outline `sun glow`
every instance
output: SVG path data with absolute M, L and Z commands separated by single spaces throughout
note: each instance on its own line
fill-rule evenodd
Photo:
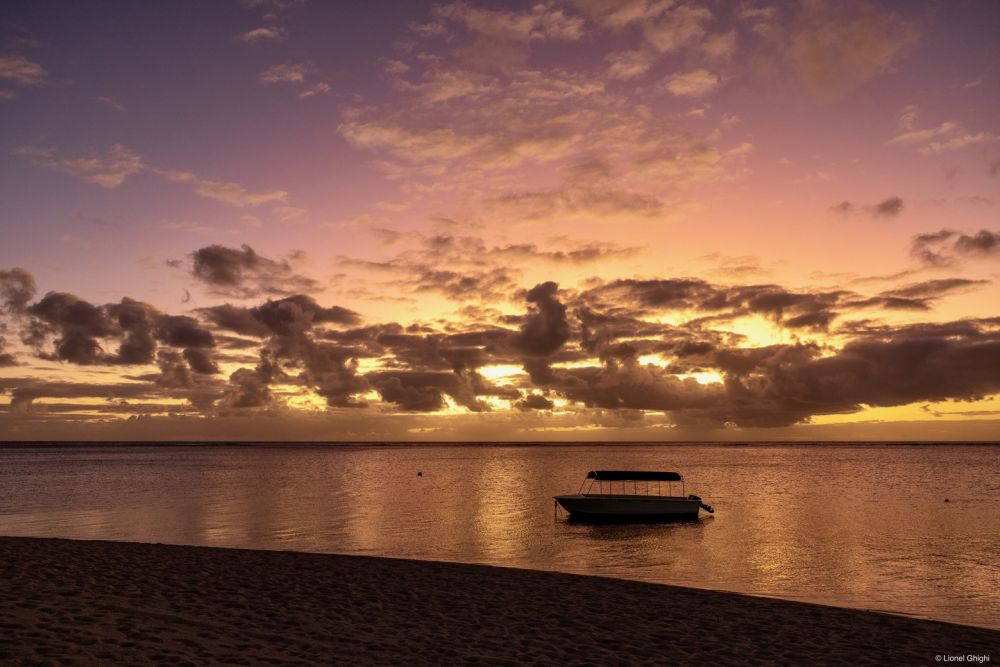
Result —
M 480 399 L 483 403 L 489 406 L 491 410 L 504 411 L 509 411 L 512 407 L 512 403 L 510 400 L 492 396 L 485 396 Z
M 667 368 L 671 365 L 670 361 L 656 354 L 642 355 L 638 359 L 639 364 L 644 365 L 653 365 L 662 368 Z
M 735 318 L 725 329 L 737 335 L 742 338 L 734 343 L 736 347 L 747 348 L 755 348 L 776 345 L 789 344 L 793 342 L 793 338 L 788 331 L 777 326 L 773 321 L 758 315 Z
M 506 385 L 511 384 L 513 377 L 526 374 L 522 366 L 505 364 L 500 364 L 496 365 L 490 365 L 479 368 L 478 372 L 484 377 L 499 385 Z
M 706 370 L 686 373 L 674 373 L 674 376 L 681 380 L 688 379 L 693 379 L 700 384 L 722 384 L 725 378 L 715 370 Z M 674 362 L 670 359 L 666 359 L 656 354 L 644 355 L 638 358 L 639 363 L 643 365 L 651 365 L 668 370 Z
M 693 379 L 700 384 L 706 385 L 709 384 L 722 384 L 724 381 L 724 376 L 716 371 L 699 371 L 701 372 L 696 372 L 680 374 L 674 374 L 679 379 Z
M 571 369 L 590 368 L 602 365 L 600 360 L 596 358 L 591 358 L 591 359 L 576 361 L 560 362 L 552 363 L 550 368 L 565 369 Z
M 324 411 L 329 407 L 325 399 L 313 392 L 307 391 L 290 397 L 286 399 L 286 405 L 291 408 L 299 410 L 312 411 Z

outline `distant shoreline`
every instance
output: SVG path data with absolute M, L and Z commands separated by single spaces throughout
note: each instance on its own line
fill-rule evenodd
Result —
M 6 585 L 0 589 L 0 661 L 32 661 L 66 657 L 84 663 L 99 661 L 128 664 L 145 661 L 206 663 L 210 661 L 409 664 L 488 662 L 495 664 L 545 663 L 740 664 L 763 662 L 814 664 L 931 664 L 937 655 L 998 654 L 1000 631 L 867 611 L 606 578 L 486 566 L 354 556 L 55 539 L 0 537 L 0 572 Z
M 285 447 L 354 447 L 358 448 L 375 447 L 466 447 L 470 446 L 501 447 L 644 446 L 670 447 L 693 446 L 747 447 L 784 447 L 807 446 L 847 447 L 901 446 L 1000 446 L 1000 440 L 939 441 L 927 440 L 914 441 L 898 440 L 827 441 L 815 440 L 761 441 L 537 441 L 340 441 L 253 440 L 235 441 L 183 440 L 153 440 L 147 441 L 125 440 L 104 441 L 94 440 L 0 440 L 0 447 L 122 446 L 151 447 L 167 446 L 184 447 L 264 447 L 268 446 Z

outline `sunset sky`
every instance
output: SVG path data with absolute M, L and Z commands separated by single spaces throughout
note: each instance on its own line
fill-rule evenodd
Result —
M 3 3 L 0 23 L 0 439 L 256 439 L 357 440 L 996 439 L 1000 430 L 1000 2 L 686 2 L 670 0 L 586 0 L 333 3 L 301 0 L 64 3 L 24 0 Z

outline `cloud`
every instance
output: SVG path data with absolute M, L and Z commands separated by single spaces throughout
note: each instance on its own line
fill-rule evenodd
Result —
M 413 267 L 413 278 L 409 285 L 415 292 L 439 292 L 451 299 L 462 301 L 470 299 L 494 300 L 501 298 L 515 286 L 511 273 L 502 269 L 461 271 L 455 271 L 427 266 Z
M 1000 388 L 1000 334 L 995 325 L 967 323 L 962 333 L 921 328 L 883 331 L 849 342 L 836 353 L 823 353 L 818 346 L 797 344 L 751 348 L 708 349 L 702 356 L 702 363 L 725 376 L 725 382 L 702 384 L 691 378 L 678 377 L 676 369 L 641 363 L 632 345 L 614 347 L 614 353 L 603 356 L 603 365 L 551 368 L 531 375 L 537 385 L 591 408 L 667 411 L 675 423 L 719 428 L 727 424 L 736 426 L 775 427 L 805 422 L 813 415 L 857 412 L 863 405 L 890 406 L 948 397 L 967 400 L 994 393 Z
M 236 306 L 229 304 L 223 304 L 215 306 L 203 308 L 199 311 L 206 319 L 219 329 L 230 331 L 242 335 L 263 338 L 273 332 L 264 322 L 254 316 L 250 308 Z
M 1000 233 L 984 229 L 972 234 L 966 234 L 951 230 L 943 229 L 937 232 L 921 234 L 914 237 L 911 246 L 911 254 L 925 264 L 935 266 L 949 266 L 957 264 L 961 259 L 982 259 L 1000 256 Z
M 660 56 L 654 52 L 640 49 L 638 50 L 618 51 L 610 53 L 605 59 L 608 64 L 608 78 L 615 80 L 630 80 L 640 77 L 648 72 Z
M 735 30 L 724 33 L 721 33 L 709 36 L 701 44 L 700 49 L 705 56 L 713 60 L 720 60 L 725 59 L 731 56 L 735 53 L 737 45 L 737 35 Z
M 104 362 L 128 364 L 147 364 L 152 362 L 156 351 L 156 337 L 153 332 L 162 315 L 150 305 L 124 297 L 120 303 L 107 306 L 101 311 L 113 324 L 117 324 L 122 333 L 122 339 L 116 355 L 112 357 L 105 357 Z
M 949 151 L 956 150 L 970 146 L 984 143 L 988 143 L 1000 140 L 1000 135 L 992 132 L 962 132 L 943 141 L 933 141 L 918 149 L 922 154 L 936 154 Z
M 12 411 L 28 409 L 34 400 L 41 398 L 71 398 L 75 399 L 90 397 L 105 399 L 143 398 L 157 393 L 157 387 L 150 383 L 127 382 L 117 383 L 96 383 L 49 381 L 28 377 L 0 377 L 0 388 L 9 389 L 12 395 L 10 407 Z
M 217 245 L 211 245 L 199 249 L 192 253 L 191 274 L 209 288 L 212 293 L 240 298 L 248 298 L 264 295 L 285 295 L 303 291 L 308 292 L 320 290 L 320 285 L 315 280 L 295 272 L 287 260 L 276 261 L 257 254 L 249 245 L 243 245 L 240 249 Z
M 571 187 L 558 190 L 537 192 L 521 192 L 497 196 L 484 202 L 487 209 L 495 211 L 508 218 L 539 221 L 565 216 L 582 215 L 601 217 L 612 217 L 623 214 L 628 214 L 643 217 L 656 217 L 664 212 L 665 204 L 655 197 L 627 190 L 608 190 L 580 187 Z
M 661 17 L 643 24 L 644 36 L 649 45 L 659 52 L 664 53 L 669 53 L 689 45 L 699 42 L 706 32 L 705 25 L 712 17 L 711 11 L 706 8 L 681 5 L 662 14 Z
M 963 292 L 990 284 L 989 280 L 977 280 L 957 278 L 931 280 L 908 284 L 885 291 L 874 297 L 849 301 L 842 304 L 846 308 L 873 308 L 891 311 L 897 310 L 930 311 L 936 301 L 950 294 Z
M 15 356 L 5 351 L 6 345 L 6 339 L 2 336 L 0 336 L 0 368 L 9 367 L 18 365 L 18 362 Z
M 33 317 L 34 326 L 29 340 L 34 343 L 40 343 L 46 334 L 53 332 L 56 336 L 54 353 L 42 356 L 81 365 L 89 365 L 100 363 L 103 357 L 103 352 L 98 339 L 112 335 L 112 326 L 105 313 L 97 307 L 69 293 L 49 292 L 41 300 L 27 308 L 26 312 Z
M 24 342 L 34 348 L 39 358 L 63 361 L 79 365 L 139 365 L 153 363 L 159 345 L 182 348 L 192 364 L 198 364 L 199 373 L 212 366 L 210 354 L 216 343 L 212 334 L 191 317 L 164 314 L 149 304 L 124 297 L 117 303 L 95 305 L 66 292 L 48 292 L 41 300 L 22 309 L 22 316 L 18 321 L 22 326 L 21 337 Z M 107 348 L 117 342 L 117 350 L 110 352 Z
M 262 71 L 259 77 L 260 82 L 264 85 L 288 85 L 299 88 L 297 99 L 306 99 L 330 92 L 331 87 L 327 82 L 315 82 L 315 69 L 308 63 L 302 62 L 300 63 L 284 63 L 271 66 Z
M 318 95 L 329 93 L 332 87 L 329 84 L 320 82 L 322 83 L 317 83 L 310 86 L 298 94 L 298 99 L 304 99 Z
M 15 154 L 29 159 L 36 164 L 55 170 L 73 175 L 105 188 L 113 189 L 121 185 L 131 176 L 143 170 L 145 166 L 142 157 L 120 144 L 115 144 L 104 153 L 83 157 L 71 158 L 60 155 L 55 149 L 25 146 L 15 149 Z
M 558 351 L 569 338 L 571 331 L 566 315 L 566 306 L 557 299 L 558 285 L 553 282 L 545 282 L 536 286 L 527 292 L 526 299 L 531 305 L 531 310 L 519 332 L 512 342 L 514 348 L 529 356 L 538 357 L 547 357 Z
M 107 96 L 99 96 L 92 99 L 116 111 L 123 113 L 127 111 L 126 107 L 119 103 L 115 98 Z
M 719 77 L 715 74 L 702 68 L 687 72 L 671 75 L 665 80 L 665 88 L 674 95 L 693 97 L 702 97 L 715 89 L 719 84 Z
M 921 36 L 917 26 L 891 11 L 884 11 L 864 0 L 852 0 L 845 2 L 827 2 L 823 0 L 798 4 L 799 10 L 792 20 L 787 42 L 783 47 L 785 57 L 808 89 L 822 96 L 838 96 L 890 70 L 915 47 Z
M 264 26 L 247 31 L 236 36 L 237 40 L 244 43 L 253 44 L 265 42 L 282 42 L 286 40 L 288 36 L 288 31 L 280 26 Z
M 992 256 L 1000 253 L 1000 232 L 993 232 L 984 229 L 973 235 L 959 235 L 955 241 L 954 248 L 959 253 L 968 256 L 979 256 L 983 257 Z
M 215 341 L 211 332 L 200 325 L 196 319 L 187 316 L 169 315 L 159 315 L 156 319 L 156 338 L 171 346 L 195 349 L 215 348 Z
M 1000 135 L 986 131 L 968 131 L 959 121 L 945 121 L 936 126 L 921 128 L 917 126 L 919 111 L 917 105 L 908 105 L 901 111 L 897 133 L 888 141 L 888 145 L 915 147 L 919 153 L 926 155 L 938 154 L 964 148 L 968 146 L 992 142 L 1000 140 Z
M 586 291 L 581 296 L 581 302 L 596 311 L 628 312 L 636 319 L 667 311 L 700 311 L 711 314 L 719 321 L 753 314 L 765 316 L 787 328 L 795 328 L 824 330 L 838 315 L 837 307 L 846 306 L 855 295 L 846 291 L 793 291 L 775 284 L 759 284 L 727 286 L 712 284 L 699 278 L 673 278 L 669 279 L 622 279 L 610 281 Z
M 249 313 L 275 335 L 289 336 L 296 332 L 307 330 L 318 324 L 358 325 L 362 319 L 357 313 L 338 306 L 326 307 L 319 306 L 312 298 L 304 295 L 295 295 L 277 300 L 270 300 L 260 306 L 250 309 Z
M 516 402 L 517 409 L 524 410 L 552 410 L 556 405 L 542 394 L 528 394 L 523 400 Z
M 708 272 L 728 277 L 746 277 L 756 275 L 764 275 L 771 272 L 763 266 L 757 257 L 748 255 L 736 256 L 730 256 L 719 253 L 712 253 L 699 258 L 699 259 L 712 262 L 716 264 L 715 268 L 711 268 Z
M 226 182 L 203 179 L 192 173 L 183 171 L 154 169 L 153 171 L 170 182 L 184 183 L 192 185 L 195 193 L 200 196 L 218 201 L 236 207 L 246 207 L 286 201 L 288 193 L 282 190 L 275 190 L 267 192 L 250 192 L 238 183 Z
M 899 297 L 909 299 L 936 299 L 953 292 L 965 290 L 971 287 L 976 287 L 989 284 L 989 280 L 977 280 L 956 278 L 938 279 L 909 284 L 883 292 L 883 296 Z
M 305 5 L 307 0 L 242 0 L 243 5 L 251 9 L 263 9 L 278 12 Z
M 242 368 L 233 372 L 229 378 L 230 388 L 223 400 L 224 407 L 239 410 L 264 408 L 272 405 L 274 400 L 267 382 L 256 370 Z
M 271 66 L 260 73 L 260 81 L 265 84 L 288 83 L 304 83 L 307 71 L 307 65 L 303 63 L 285 63 Z
M 484 70 L 473 67 L 453 52 L 431 56 L 395 62 L 388 79 L 400 96 L 385 104 L 354 103 L 343 110 L 338 132 L 354 147 L 370 152 L 389 179 L 400 182 L 411 196 L 429 199 L 451 192 L 468 192 L 469 205 L 482 207 L 499 221 L 512 214 L 520 219 L 542 220 L 569 212 L 576 215 L 657 217 L 670 211 L 664 203 L 695 183 L 739 177 L 750 145 L 720 147 L 721 133 L 698 135 L 686 130 L 673 116 L 649 113 L 634 84 L 612 85 L 605 78 L 553 68 L 508 67 Z M 644 53 L 615 52 L 606 58 L 612 76 L 623 81 L 639 76 L 656 54 L 648 48 Z M 686 95 L 704 94 L 719 82 L 717 75 L 697 68 L 675 82 L 674 89 Z M 602 174 L 583 177 L 574 172 L 574 165 L 598 162 L 606 166 Z M 513 187 L 525 170 L 531 168 L 541 186 L 529 190 Z
M 113 189 L 121 185 L 132 176 L 145 170 L 172 182 L 190 184 L 197 195 L 238 207 L 255 206 L 267 203 L 282 202 L 287 199 L 287 192 L 280 190 L 265 192 L 250 192 L 237 183 L 210 180 L 201 178 L 191 172 L 162 169 L 147 164 L 141 156 L 121 144 L 115 144 L 102 154 L 79 157 L 65 157 L 52 148 L 24 146 L 15 149 L 14 153 L 44 167 L 73 175 L 105 188 Z
M 486 93 L 493 92 L 497 84 L 497 80 L 489 75 L 476 72 L 431 69 L 423 73 L 421 81 L 416 84 L 400 77 L 392 78 L 394 84 L 398 89 L 413 93 L 424 103 L 430 105 L 438 104 L 459 98 L 478 97 Z
M 356 313 L 337 306 L 323 308 L 308 296 L 294 295 L 277 301 L 269 301 L 255 308 L 243 309 L 228 306 L 203 309 L 202 313 L 218 326 L 231 326 L 236 332 L 268 337 L 260 352 L 260 360 L 255 369 L 240 369 L 230 376 L 230 392 L 222 405 L 234 408 L 259 408 L 268 406 L 274 401 L 268 386 L 274 381 L 292 382 L 310 387 L 332 407 L 364 407 L 354 396 L 368 389 L 368 382 L 358 375 L 353 349 L 316 339 L 316 324 L 355 325 L 361 321 Z
M 288 395 L 319 397 L 331 411 L 354 410 L 388 419 L 392 412 L 501 412 L 511 419 L 528 419 L 537 410 L 573 415 L 580 424 L 604 423 L 608 411 L 640 417 L 693 428 L 776 427 L 802 423 L 817 415 L 853 413 L 867 406 L 889 406 L 949 399 L 971 400 L 1000 392 L 1000 317 L 895 325 L 872 319 L 844 320 L 842 314 L 865 309 L 928 311 L 943 297 L 986 286 L 988 281 L 954 277 L 903 284 L 870 296 L 843 290 L 797 289 L 775 284 L 717 284 L 696 278 L 673 277 L 591 280 L 584 291 L 566 290 L 547 280 L 515 295 L 523 310 L 503 312 L 482 307 L 432 322 L 363 324 L 359 314 L 300 293 L 247 306 L 220 304 L 185 314 L 170 314 L 128 297 L 100 306 L 65 292 L 50 292 L 33 304 L 34 283 L 23 269 L 0 273 L 5 312 L 37 357 L 90 366 L 125 364 L 152 366 L 126 383 L 56 383 L 30 378 L 0 378 L 0 388 L 12 394 L 12 406 L 0 419 L 29 413 L 36 399 L 89 397 L 138 400 L 147 404 L 120 405 L 120 415 L 166 410 L 163 397 L 185 397 L 189 403 L 175 411 L 203 414 L 206 424 L 241 415 L 291 413 Z M 244 249 L 208 246 L 204 281 L 239 288 L 261 281 L 258 275 L 283 274 L 291 267 Z M 472 236 L 418 237 L 413 257 L 475 255 L 479 247 L 495 261 L 542 252 L 532 246 L 490 245 Z M 914 239 L 931 250 L 959 257 L 997 256 L 1000 235 L 986 230 L 972 234 L 944 230 Z M 760 344 L 732 330 L 735 320 L 758 314 L 790 334 L 783 344 Z M 578 261 L 565 255 L 538 259 L 542 267 Z M 821 345 L 800 334 L 826 330 L 832 335 Z M 114 403 L 90 409 L 105 420 L 115 415 Z M 237 361 L 238 368 L 222 378 L 220 361 Z M 71 415 L 68 405 L 50 405 L 55 414 Z M 0 349 L 4 364 L 20 360 Z
M 460 403 L 475 411 L 480 411 L 484 408 L 475 399 L 471 391 L 463 385 L 462 378 L 451 372 L 390 371 L 370 374 L 368 379 L 381 396 L 384 401 L 395 403 L 401 410 L 427 412 L 440 410 L 445 407 L 444 394 L 450 395 Z
M 892 196 L 872 205 L 863 206 L 849 201 L 843 201 L 831 207 L 831 211 L 838 214 L 846 216 L 856 213 L 862 210 L 874 218 L 896 218 L 901 214 L 904 207 L 904 203 L 903 199 L 897 196 Z
M 36 292 L 36 286 L 33 276 L 24 269 L 16 267 L 8 270 L 0 270 L 0 297 L 2 301 L 0 305 L 0 313 L 17 314 L 22 313 Z
M 540 3 L 525 11 L 506 11 L 474 6 L 466 2 L 453 2 L 434 7 L 433 16 L 440 21 L 460 24 L 478 38 L 481 46 L 506 42 L 559 41 L 576 41 L 583 36 L 583 20 L 579 17 L 570 15 L 552 4 Z
M 28 86 L 36 86 L 44 83 L 48 74 L 42 66 L 21 56 L 0 56 L 0 80 L 7 80 L 17 85 Z
M 895 218 L 900 214 L 903 208 L 903 200 L 897 196 L 893 196 L 871 207 L 871 213 L 875 218 L 882 217 Z
M 220 372 L 218 365 L 214 362 L 209 354 L 206 350 L 198 348 L 189 348 L 184 350 L 183 356 L 190 368 L 193 372 L 205 375 L 216 374 Z
M 623 247 L 606 243 L 577 243 L 565 238 L 549 239 L 546 245 L 558 249 L 547 249 L 533 243 L 503 244 L 492 245 L 478 237 L 466 235 L 440 234 L 431 236 L 409 235 L 418 242 L 417 247 L 402 251 L 385 261 L 375 262 L 346 258 L 340 260 L 342 266 L 356 268 L 366 272 L 393 276 L 385 286 L 390 289 L 402 288 L 409 292 L 437 292 L 453 300 L 503 300 L 516 289 L 516 280 L 519 270 L 512 267 L 529 264 L 544 265 L 558 264 L 581 265 L 631 257 L 641 250 L 635 247 Z M 378 235 L 400 243 L 401 233 L 378 229 Z
M 604 27 L 619 30 L 629 25 L 643 22 L 659 17 L 669 10 L 674 4 L 673 0 L 572 0 L 572 4 L 587 17 Z

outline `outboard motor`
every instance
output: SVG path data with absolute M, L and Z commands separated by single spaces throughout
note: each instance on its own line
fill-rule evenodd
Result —
M 711 514 L 714 514 L 714 509 L 711 505 L 701 502 L 701 497 L 693 494 L 688 495 L 688 500 L 694 500 L 699 501 L 700 508 Z

